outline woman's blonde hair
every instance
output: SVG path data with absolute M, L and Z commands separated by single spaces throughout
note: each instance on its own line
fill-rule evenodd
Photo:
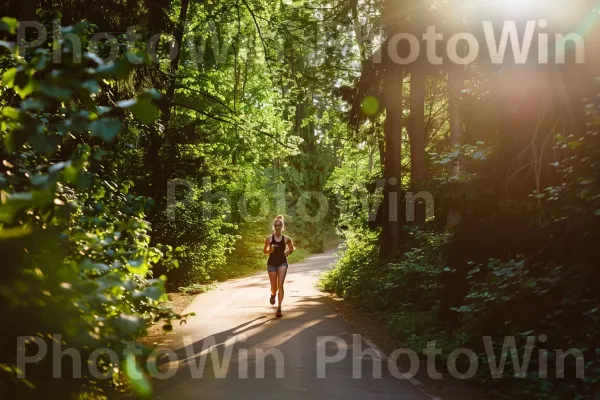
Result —
M 284 219 L 282 215 L 278 215 L 273 222 L 273 230 L 275 230 L 275 223 L 279 220 L 281 220 L 282 226 L 282 232 L 285 228 L 285 224 Z

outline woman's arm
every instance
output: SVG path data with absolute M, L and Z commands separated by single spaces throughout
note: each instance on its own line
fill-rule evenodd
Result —
M 269 242 L 270 237 L 267 237 L 265 240 L 263 251 L 263 253 L 267 255 L 272 253 L 274 252 L 274 248 L 271 248 L 271 246 Z
M 287 246 L 288 248 L 284 253 L 286 257 L 292 253 L 295 249 L 295 248 L 293 244 L 292 239 L 289 237 L 287 237 L 288 241 L 287 242 Z

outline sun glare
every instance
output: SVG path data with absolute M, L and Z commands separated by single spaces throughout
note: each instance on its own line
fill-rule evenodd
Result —
M 582 16 L 593 12 L 586 0 L 465 0 L 459 4 L 467 17 L 468 18 L 479 18 L 483 17 L 488 18 L 492 17 L 522 19 L 520 18 L 545 19 L 551 23 L 574 23 L 582 18 Z

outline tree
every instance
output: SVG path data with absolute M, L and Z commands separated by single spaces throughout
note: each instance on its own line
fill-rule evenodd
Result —
M 400 250 L 401 230 L 400 200 L 399 195 L 402 173 L 401 159 L 402 151 L 403 109 L 404 94 L 403 93 L 404 69 L 393 60 L 390 53 L 398 49 L 389 49 L 387 43 L 382 49 L 385 64 L 384 81 L 384 102 L 386 111 L 385 130 L 385 156 L 384 177 L 383 228 L 381 238 L 381 258 Z M 386 1 L 384 5 L 383 14 L 385 30 L 388 42 L 399 30 L 406 15 L 404 3 L 396 1 Z

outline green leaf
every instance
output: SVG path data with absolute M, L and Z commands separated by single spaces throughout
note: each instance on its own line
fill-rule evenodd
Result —
M 100 89 L 98 82 L 95 80 L 91 79 L 84 82 L 80 85 L 84 88 L 89 92 L 92 93 L 98 93 Z
M 17 120 L 19 119 L 20 115 L 19 110 L 15 108 L 11 107 L 3 107 L 1 113 L 2 115 L 10 119 Z
M 24 192 L 14 193 L 9 197 L 7 202 L 0 207 L 0 222 L 12 223 L 17 213 L 24 208 L 46 205 L 52 203 L 54 197 L 52 193 L 48 191 L 33 191 L 31 192 Z
M 43 54 L 39 54 L 36 60 L 37 60 L 34 66 L 34 69 L 38 71 L 44 70 L 49 64 L 51 61 L 51 59 L 49 55 L 45 54 L 41 53 Z
M 47 185 L 50 181 L 50 176 L 45 174 L 35 174 L 30 177 L 30 181 L 33 186 L 36 186 L 41 187 Z
M 17 227 L 0 229 L 0 239 L 9 239 L 21 237 L 31 234 L 33 230 L 31 226 L 19 226 Z
M 60 171 L 64 169 L 72 164 L 71 161 L 66 161 L 68 162 L 60 162 L 52 165 L 48 168 L 48 172 L 51 173 L 55 173 Z
M 77 170 L 75 167 L 71 166 L 67 166 L 64 170 L 63 172 L 63 176 L 66 182 L 69 183 L 74 183 L 76 182 L 79 175 Z
M 111 268 L 107 265 L 103 263 L 94 263 L 89 260 L 85 260 L 85 261 L 81 263 L 80 267 L 82 270 L 86 270 L 97 271 L 103 273 L 109 272 Z
M 133 260 L 129 260 L 126 266 L 127 269 L 132 273 L 136 274 L 141 275 L 145 274 L 148 270 L 148 265 L 144 259 L 140 257 L 140 259 Z
M 121 122 L 115 119 L 103 118 L 92 122 L 89 126 L 93 136 L 99 137 L 108 142 L 112 141 L 117 134 L 121 128 L 122 124 Z
M 111 107 L 103 106 L 98 106 L 97 109 L 98 114 L 101 115 L 102 115 L 110 111 L 111 111 Z
M 41 92 L 50 97 L 58 99 L 58 100 L 67 101 L 71 98 L 72 94 L 71 90 L 67 88 L 61 87 L 51 84 L 43 84 L 41 87 Z
M 9 69 L 2 75 L 2 84 L 9 88 L 12 88 L 14 84 L 14 81 L 18 71 L 16 67 Z
M 123 108 L 129 108 L 137 103 L 137 99 L 127 99 L 129 100 L 125 100 L 119 101 L 116 103 L 118 107 Z
M 97 148 L 96 150 L 95 148 L 93 155 L 92 153 L 92 157 L 96 160 L 100 161 L 104 155 L 108 154 L 108 152 L 101 148 Z
M 139 96 L 139 99 L 150 99 L 159 100 L 162 96 L 162 95 L 158 90 L 154 88 L 150 88 L 143 93 Z
M 0 47 L 3 47 L 7 49 L 12 53 L 14 53 L 16 48 L 16 47 L 15 43 L 5 41 L 1 41 L 0 39 Z
M 16 34 L 16 30 L 18 25 L 18 23 L 17 19 L 8 17 L 5 16 L 0 19 L 0 31 L 7 31 L 12 35 Z
M 38 99 L 26 99 L 28 100 L 24 100 L 21 104 L 21 108 L 22 110 L 26 110 L 41 109 L 45 107 L 45 103 Z
M 23 99 L 24 99 L 30 94 L 34 92 L 36 86 L 33 80 L 28 80 L 26 84 L 23 86 L 15 86 L 15 90 L 19 96 Z
M 149 124 L 153 122 L 158 118 L 159 112 L 158 108 L 152 104 L 148 101 L 141 101 L 131 105 L 130 109 L 137 119 L 146 124 Z
M 92 52 L 88 52 L 84 53 L 84 58 L 94 61 L 97 65 L 102 65 L 106 64 L 104 62 L 99 56 Z
M 80 21 L 71 26 L 63 27 L 62 26 L 61 30 L 63 34 L 74 33 L 80 35 L 80 34 L 84 34 L 91 24 L 87 21 Z
M 134 333 L 139 332 L 143 328 L 144 324 L 144 320 L 138 315 L 125 314 L 123 313 L 118 317 L 117 324 L 122 331 L 130 333 Z
M 128 66 L 126 62 L 122 60 L 115 62 L 111 62 L 101 65 L 96 68 L 96 73 L 100 75 L 108 77 L 125 78 L 128 73 Z
M 44 154 L 48 155 L 55 151 L 60 142 L 59 136 L 54 135 L 48 135 L 44 133 L 36 133 L 29 136 L 29 142 L 34 150 Z
M 155 286 L 151 286 L 142 292 L 142 293 L 144 297 L 157 301 L 158 301 L 163 294 L 163 290 L 159 287 Z

